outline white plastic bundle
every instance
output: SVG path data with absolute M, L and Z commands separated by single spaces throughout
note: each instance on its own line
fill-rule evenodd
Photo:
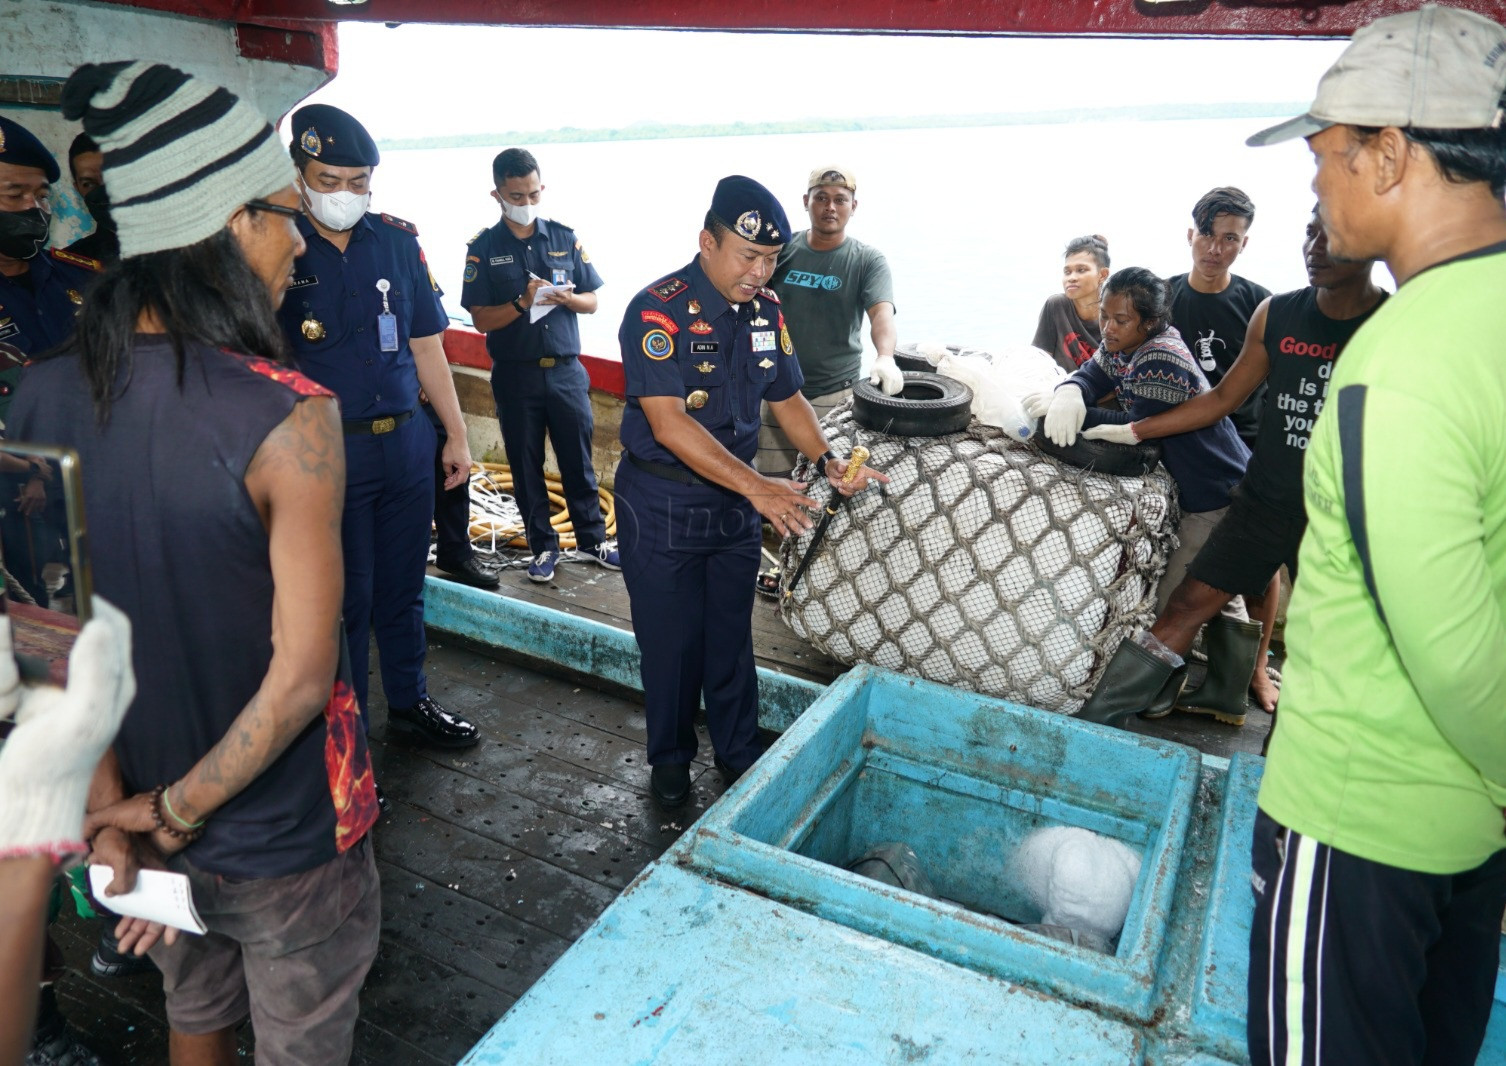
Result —
M 1037 830 L 1024 840 L 1009 866 L 1010 875 L 1027 898 L 1041 911 L 1040 923 L 1063 926 L 1114 940 L 1121 933 L 1141 867 L 1141 855 L 1120 841 L 1079 827 L 1055 826 Z

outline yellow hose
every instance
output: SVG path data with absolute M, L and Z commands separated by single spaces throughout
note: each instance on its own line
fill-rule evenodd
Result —
M 559 537 L 561 547 L 572 549 L 577 546 L 564 495 L 562 483 L 558 477 L 546 475 L 545 482 L 552 509 L 550 524 Z M 528 548 L 522 524 L 495 527 L 489 522 L 477 521 L 474 514 L 468 531 L 474 542 L 476 537 L 495 538 L 506 547 Z M 491 482 L 471 482 L 471 492 L 484 494 L 492 491 L 512 493 L 513 481 L 509 466 L 495 463 L 473 463 L 471 472 L 483 471 Z M 607 537 L 616 536 L 614 495 L 603 488 L 597 487 Z

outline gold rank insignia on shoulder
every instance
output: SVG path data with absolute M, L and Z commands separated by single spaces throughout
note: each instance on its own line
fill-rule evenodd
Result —
M 694 367 L 702 374 L 708 374 L 712 372 L 716 369 L 716 365 L 708 361 L 704 361 Z
M 690 331 L 697 334 L 704 335 L 713 332 L 713 328 L 709 324 L 702 320 L 698 319 L 689 326 Z
M 687 309 L 690 314 L 699 315 L 701 311 L 701 307 L 698 301 L 693 299 L 687 304 Z
M 699 409 L 705 406 L 709 399 L 709 394 L 704 390 L 698 389 L 693 391 L 686 397 L 685 404 L 687 410 L 694 410 Z
M 326 336 L 326 329 L 323 323 L 315 318 L 311 311 L 306 314 L 304 321 L 300 325 L 300 329 L 305 339 L 311 342 L 317 342 L 323 340 Z
M 67 295 L 71 302 L 76 305 L 82 305 L 84 301 L 82 296 L 78 290 L 71 288 L 67 290 Z

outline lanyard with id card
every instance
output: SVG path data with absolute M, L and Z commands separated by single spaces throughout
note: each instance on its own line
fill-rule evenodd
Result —
M 376 287 L 382 296 L 383 311 L 378 317 L 378 328 L 380 352 L 395 352 L 399 350 L 397 323 L 396 316 L 391 312 L 387 294 L 391 287 L 387 279 L 383 278 L 376 281 Z

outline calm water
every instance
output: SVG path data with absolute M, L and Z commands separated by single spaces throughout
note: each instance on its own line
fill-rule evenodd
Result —
M 1031 340 L 1042 300 L 1058 288 L 1062 249 L 1069 238 L 1094 231 L 1108 236 L 1114 268 L 1139 264 L 1167 275 L 1187 270 L 1189 211 L 1199 195 L 1218 184 L 1244 187 L 1258 206 L 1249 246 L 1234 270 L 1278 292 L 1305 284 L 1299 244 L 1312 204 L 1310 158 L 1302 142 L 1259 150 L 1244 147 L 1243 138 L 1266 123 L 1242 119 L 1229 121 L 1135 122 L 543 145 L 537 151 L 546 188 L 541 211 L 575 228 L 605 281 L 598 314 L 581 319 L 585 353 L 616 355 L 616 334 L 625 305 L 636 290 L 688 262 L 716 179 L 731 172 L 751 175 L 777 191 L 797 230 L 809 223 L 799 202 L 805 177 L 813 166 L 839 160 L 860 174 L 859 208 L 847 232 L 884 250 L 894 272 L 900 340 L 938 340 L 986 347 Z M 468 318 L 458 302 L 466 239 L 499 217 L 489 193 L 492 148 L 386 152 L 374 179 L 374 207 L 415 221 L 452 316 Z

